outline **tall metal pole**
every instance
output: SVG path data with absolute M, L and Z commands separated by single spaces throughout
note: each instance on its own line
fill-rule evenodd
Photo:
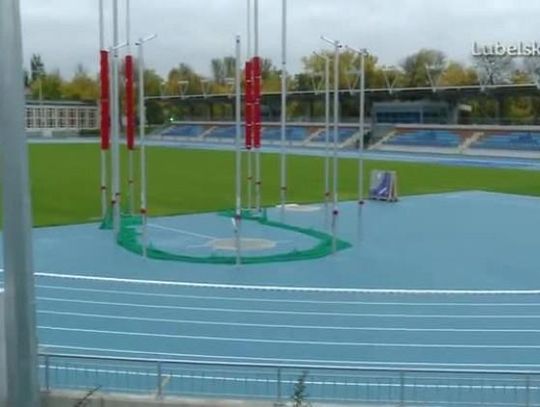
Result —
M 242 218 L 241 207 L 241 125 L 241 46 L 240 36 L 236 36 L 236 52 L 235 75 L 236 99 L 235 103 L 236 135 L 235 143 L 236 151 L 236 167 L 235 190 L 235 210 L 234 225 L 236 245 L 236 262 L 238 266 L 241 264 L 241 222 Z
M 134 187 L 134 150 L 128 147 L 128 182 L 129 204 L 129 213 L 132 214 L 134 213 L 135 204 Z M 130 0 L 126 0 L 126 34 L 127 54 L 131 56 L 131 5 Z M 130 110 L 126 106 L 126 122 L 133 119 L 129 117 L 127 112 Z M 127 98 L 125 102 L 128 102 Z
M 328 205 L 331 193 L 330 192 L 330 91 L 330 58 L 324 54 L 325 62 L 325 165 L 325 172 L 324 176 L 325 184 L 325 189 L 324 193 L 325 201 L 325 205 Z
M 144 54 L 144 44 L 157 36 L 155 34 L 138 40 L 138 56 L 139 78 L 139 109 L 140 161 L 140 191 L 141 195 L 140 210 L 142 221 L 142 238 L 143 256 L 147 258 L 148 236 L 148 230 L 147 223 L 148 217 L 147 194 L 147 175 L 146 152 L 146 134 L 145 130 L 146 124 L 146 109 L 145 105 L 144 76 L 145 67 Z
M 365 55 L 365 51 L 361 49 L 361 71 L 360 86 L 359 117 L 359 158 L 358 156 L 359 163 L 358 186 L 358 201 L 360 205 L 364 204 L 364 146 L 365 124 Z
M 107 158 L 107 150 L 102 147 L 100 153 L 100 172 L 101 206 L 101 215 L 102 219 L 105 219 L 107 212 L 107 166 L 106 162 Z M 104 9 L 103 0 L 99 0 L 99 38 L 100 52 L 105 50 L 104 18 Z M 101 95 L 102 100 L 106 96 L 108 99 L 109 95 Z M 102 110 L 102 114 L 104 113 Z
M 120 142 L 119 115 L 120 113 L 119 102 L 119 29 L 118 0 L 113 0 L 113 48 L 112 71 L 112 89 L 113 99 L 111 104 L 112 108 L 111 116 L 112 142 L 112 194 L 113 216 L 113 226 L 115 238 L 118 236 L 120 229 L 120 207 L 121 203 L 120 174 Z
M 287 108 L 287 0 L 282 0 L 282 56 L 281 89 L 281 160 L 280 165 L 281 169 L 280 196 L 280 201 L 282 214 L 284 213 L 287 194 L 287 163 L 286 140 Z
M 339 135 L 339 115 L 340 111 L 339 106 L 339 77 L 340 44 L 336 41 L 335 45 L 334 74 L 334 135 L 333 168 L 333 200 L 332 223 L 333 247 L 332 247 L 334 254 L 337 250 L 337 225 L 339 213 L 338 203 L 339 201 L 338 195 L 339 185 L 338 187 L 339 179 L 338 151 Z
M 2 128 L 0 135 L 0 156 L 3 196 L 3 235 L 6 345 L 8 406 L 27 407 L 35 407 L 40 405 L 38 370 L 32 243 L 31 238 L 32 221 L 29 188 L 28 155 L 25 134 L 25 107 L 21 29 L 19 0 L 1 0 L 0 5 L 0 48 L 7 57 L 0 58 L 0 121 Z
M 259 212 L 261 211 L 261 189 L 262 185 L 261 174 L 261 157 L 260 146 L 255 146 L 255 203 L 256 211 Z M 259 57 L 259 0 L 254 0 L 254 53 L 255 57 Z M 260 99 L 257 103 L 261 103 Z M 259 126 L 258 122 L 256 126 Z
M 253 208 L 253 173 L 252 152 L 253 148 L 249 148 L 246 150 L 247 162 L 247 209 L 250 210 Z M 251 0 L 247 0 L 247 39 L 246 43 L 247 47 L 247 51 L 246 56 L 249 61 L 253 57 L 252 42 L 252 15 Z

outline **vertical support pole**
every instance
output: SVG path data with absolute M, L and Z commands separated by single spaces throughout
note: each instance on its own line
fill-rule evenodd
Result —
M 49 355 L 45 355 L 44 358 L 45 358 L 44 362 L 45 368 L 45 373 L 44 371 L 45 377 L 45 388 L 46 392 L 50 392 L 50 357 Z
M 364 146 L 365 124 L 365 55 L 365 51 L 361 49 L 361 67 L 360 90 L 359 113 L 359 158 L 358 156 L 359 163 L 358 186 L 358 201 L 360 205 L 364 204 Z
M 120 207 L 121 203 L 120 174 L 120 149 L 119 145 L 120 141 L 119 114 L 119 52 L 118 48 L 119 42 L 119 29 L 118 0 L 113 0 L 113 47 L 112 70 L 112 96 L 111 110 L 112 150 L 111 158 L 112 176 L 112 204 L 113 222 L 114 236 L 116 240 L 120 230 Z
M 252 48 L 252 13 L 251 0 L 247 0 L 247 28 L 246 55 L 248 62 L 246 65 L 246 86 L 245 97 L 246 101 L 245 106 L 246 106 L 245 117 L 246 134 L 250 133 L 248 137 L 252 141 L 252 119 L 251 108 L 252 110 L 251 101 L 251 97 L 252 85 L 250 85 L 252 79 L 251 72 L 248 68 L 252 63 L 251 59 L 253 55 Z M 250 210 L 253 208 L 253 184 L 252 143 L 246 143 L 247 169 L 247 209 Z
M 134 191 L 134 147 L 135 133 L 134 92 L 133 69 L 133 59 L 131 53 L 131 4 L 130 0 L 126 0 L 126 34 L 127 52 L 125 69 L 126 81 L 125 97 L 126 109 L 126 133 L 128 153 L 128 190 L 129 198 L 128 202 L 130 215 L 134 213 L 135 202 Z
M 147 180 L 146 157 L 146 142 L 145 137 L 146 117 L 144 85 L 144 72 L 145 68 L 144 57 L 144 43 L 142 39 L 139 42 L 138 56 L 139 74 L 139 124 L 140 146 L 140 191 L 141 195 L 140 202 L 140 212 L 142 220 L 142 243 L 143 257 L 147 257 L 148 236 L 147 219 L 148 214 L 147 201 Z
M 235 191 L 235 210 L 234 225 L 236 244 L 236 263 L 238 267 L 241 263 L 241 222 L 242 216 L 241 209 L 241 166 L 241 88 L 241 43 L 240 36 L 236 36 L 236 43 L 235 78 L 236 100 L 235 114 L 236 118 L 236 137 L 235 141 L 236 155 L 236 168 Z
M 328 207 L 329 200 L 331 195 L 330 188 L 330 91 L 330 58 L 324 54 L 325 62 L 325 133 L 325 151 L 324 174 L 325 189 L 324 192 L 325 206 Z
M 334 142 L 333 151 L 333 199 L 332 222 L 332 249 L 335 254 L 337 250 L 337 225 L 339 213 L 338 203 L 339 201 L 338 195 L 339 171 L 338 144 L 339 144 L 339 116 L 340 112 L 339 99 L 339 83 L 340 49 L 341 45 L 336 40 L 335 44 L 334 67 L 334 115 L 333 144 Z
M 101 143 L 100 162 L 101 216 L 104 220 L 107 213 L 107 152 L 110 146 L 110 127 L 109 104 L 109 55 L 105 48 L 104 21 L 104 9 L 103 0 L 99 0 L 99 32 L 100 54 L 100 113 Z
M 281 89 L 281 157 L 280 168 L 281 172 L 280 176 L 281 180 L 280 185 L 280 204 L 282 215 L 284 215 L 285 205 L 287 197 L 287 163 L 286 140 L 287 108 L 287 26 L 287 0 L 282 0 L 282 56 Z
M 261 190 L 262 186 L 261 173 L 261 154 L 260 150 L 261 122 L 260 110 L 261 98 L 261 65 L 259 57 L 259 0 L 254 0 L 254 55 L 258 62 L 254 62 L 254 82 L 255 80 L 254 88 L 256 91 L 254 97 L 254 119 L 255 161 L 255 204 L 256 210 L 259 214 L 261 211 Z
M 282 373 L 281 368 L 278 368 L 277 371 L 277 387 L 276 404 L 277 406 L 281 406 L 282 404 Z
M 400 406 L 404 406 L 405 404 L 405 374 L 404 372 L 400 372 Z
M 32 242 L 31 200 L 29 190 L 28 149 L 25 134 L 25 108 L 22 45 L 20 10 L 20 0 L 2 0 L 0 4 L 0 48 L 6 57 L 0 58 L 0 122 L 3 127 L 0 136 L 0 173 L 2 178 L 4 278 L 5 297 L 4 312 L 5 319 L 8 405 L 20 407 L 35 407 L 40 405 L 37 357 L 37 346 Z
M 158 361 L 156 367 L 157 386 L 156 397 L 157 399 L 161 399 L 163 396 L 163 391 L 162 387 L 163 383 L 162 374 L 162 366 L 161 362 Z

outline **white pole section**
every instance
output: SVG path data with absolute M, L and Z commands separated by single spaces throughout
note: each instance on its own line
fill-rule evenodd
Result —
M 323 56 L 325 59 L 325 175 L 325 192 L 324 190 L 325 204 L 327 205 L 329 201 L 330 197 L 330 91 L 330 58 L 327 56 Z
M 241 221 L 242 217 L 241 198 L 241 166 L 242 168 L 241 159 L 241 48 L 240 50 L 241 44 L 240 36 L 236 36 L 236 58 L 235 67 L 236 71 L 235 75 L 236 99 L 235 113 L 236 125 L 236 137 L 235 142 L 236 146 L 236 168 L 235 191 L 235 215 L 234 220 L 235 226 L 236 252 L 237 256 L 236 261 L 238 267 L 241 263 Z
M 29 189 L 28 156 L 25 132 L 25 107 L 21 29 L 20 4 L 18 0 L 1 0 L 0 5 L 0 48 L 5 56 L 0 59 L 0 121 L 2 128 L 0 135 L 0 173 L 2 177 L 4 278 L 5 298 L 5 322 L 7 365 L 8 406 L 27 407 L 39 407 L 40 401 L 37 356 L 37 343 L 33 268 L 31 204 Z
M 147 258 L 148 234 L 147 220 L 148 216 L 147 197 L 147 178 L 145 126 L 146 128 L 146 111 L 145 102 L 144 79 L 145 64 L 144 59 L 144 44 L 152 39 L 156 38 L 156 35 L 152 35 L 145 38 L 140 39 L 136 45 L 140 48 L 138 49 L 139 85 L 139 109 L 140 161 L 140 191 L 141 195 L 140 210 L 142 221 L 142 240 L 143 256 Z
M 333 173 L 333 210 L 332 226 L 333 236 L 333 252 L 337 252 L 337 224 L 339 212 L 338 203 L 339 200 L 338 195 L 339 186 L 338 188 L 339 178 L 338 152 L 339 134 L 339 115 L 340 111 L 339 106 L 339 70 L 340 48 L 339 42 L 335 42 L 335 49 L 334 72 L 334 149 L 333 156 L 334 154 Z
M 281 183 L 280 193 L 282 214 L 284 213 L 287 191 L 287 168 L 286 135 L 287 113 L 287 34 L 287 0 L 282 0 L 282 50 L 281 95 L 281 164 L 280 162 L 281 170 Z
M 253 173 L 252 152 L 253 148 L 246 149 L 247 163 L 247 208 L 250 212 L 253 207 Z M 252 15 L 251 0 L 247 0 L 247 43 L 246 41 L 247 49 L 247 59 L 249 60 L 253 57 L 252 44 Z M 247 92 L 245 96 L 247 97 Z M 246 71 L 246 75 L 248 74 Z M 247 111 L 246 116 L 247 118 Z M 246 125 L 247 128 L 247 122 Z
M 102 148 L 100 152 L 100 158 L 101 200 L 101 213 L 102 219 L 105 219 L 107 212 L 107 166 L 106 162 L 107 158 L 107 151 Z M 99 0 L 99 37 L 100 51 L 106 50 L 105 49 L 104 18 L 104 9 L 103 0 Z
M 360 81 L 359 122 L 359 160 L 358 191 L 358 201 L 360 205 L 364 204 L 364 146 L 365 124 L 365 58 L 366 54 L 364 50 L 362 50 L 361 55 L 361 76 Z
M 112 108 L 111 120 L 112 140 L 112 187 L 113 197 L 112 201 L 113 205 L 113 226 L 115 238 L 117 238 L 120 230 L 120 207 L 121 203 L 120 174 L 120 149 L 119 145 L 120 141 L 119 116 L 120 114 L 119 107 L 119 29 L 118 0 L 113 0 L 113 47 L 112 70 L 112 89 L 113 99 L 111 104 Z
M 132 214 L 134 213 L 135 204 L 134 187 L 134 151 L 128 148 L 128 177 L 129 209 L 129 213 Z M 126 0 L 126 32 L 127 54 L 131 56 L 131 4 L 130 0 Z M 130 119 L 126 113 L 126 120 Z
M 255 149 L 255 202 L 256 210 L 259 214 L 261 211 L 261 190 L 262 186 L 261 171 L 261 157 L 260 146 Z M 259 26 L 259 0 L 254 0 L 254 54 L 256 57 L 260 57 L 259 52 L 259 33 L 260 35 Z M 261 103 L 260 98 L 257 103 Z

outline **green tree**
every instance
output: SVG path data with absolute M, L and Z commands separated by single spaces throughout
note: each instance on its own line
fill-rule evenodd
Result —
M 65 82 L 62 92 L 63 98 L 71 100 L 86 101 L 95 101 L 99 99 L 99 92 L 100 92 L 98 80 L 90 76 L 85 68 L 79 63 L 75 74 L 71 81 Z
M 31 69 L 30 70 L 31 77 L 30 78 L 32 82 L 34 82 L 45 75 L 46 72 L 44 63 L 40 54 L 33 54 L 31 58 L 30 65 Z
M 446 57 L 444 53 L 440 51 L 431 49 L 423 49 L 405 58 L 401 64 L 403 71 L 404 86 L 410 87 L 429 86 L 428 72 L 427 67 L 434 71 L 435 75 L 440 75 L 444 70 L 446 61 Z

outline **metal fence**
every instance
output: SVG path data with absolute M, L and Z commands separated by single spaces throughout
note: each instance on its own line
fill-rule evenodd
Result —
M 300 391 L 303 398 L 310 402 L 357 403 L 364 405 L 429 406 L 540 406 L 540 372 L 517 371 L 513 372 L 470 370 L 428 370 L 377 369 L 354 367 L 322 366 L 296 366 L 217 362 L 155 360 L 51 354 L 40 354 L 41 383 L 44 390 L 88 390 L 100 387 L 101 392 L 153 395 L 157 398 L 169 396 L 190 396 L 224 398 L 272 400 L 281 405 L 290 399 L 294 392 L 300 390 L 299 382 L 304 379 L 305 391 Z

